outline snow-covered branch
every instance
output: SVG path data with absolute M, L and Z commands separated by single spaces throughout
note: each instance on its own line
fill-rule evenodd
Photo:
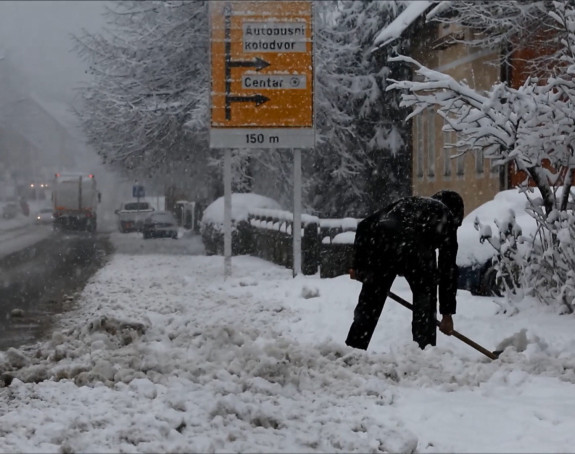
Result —
M 402 105 L 414 109 L 410 117 L 432 106 L 446 121 L 445 129 L 457 131 L 460 141 L 466 144 L 469 150 L 482 150 L 487 158 L 497 159 L 499 163 L 515 162 L 518 168 L 526 171 L 533 177 L 537 177 L 543 186 L 551 183 L 548 178 L 542 178 L 538 171 L 545 159 L 556 168 L 575 165 L 570 155 L 575 137 L 575 108 L 573 92 L 569 83 L 551 78 L 549 84 L 541 84 L 538 79 L 528 79 L 519 89 L 513 89 L 504 83 L 495 84 L 489 91 L 481 93 L 471 88 L 464 82 L 457 81 L 450 76 L 427 68 L 408 56 L 397 56 L 391 60 L 406 63 L 415 66 L 416 80 L 394 80 L 387 90 L 404 90 Z

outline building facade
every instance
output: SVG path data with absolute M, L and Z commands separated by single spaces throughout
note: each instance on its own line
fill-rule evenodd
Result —
M 505 171 L 498 166 L 493 166 L 490 160 L 484 158 L 481 151 L 458 148 L 456 132 L 444 132 L 445 120 L 431 108 L 413 118 L 412 188 L 414 195 L 429 195 L 443 189 L 458 191 L 463 197 L 467 213 L 493 197 L 497 193 L 506 187 Z M 469 47 L 459 42 L 470 31 L 450 25 L 430 23 L 424 26 L 423 38 L 413 45 L 411 56 L 428 68 L 444 73 L 459 81 L 465 80 L 470 88 L 481 91 L 490 89 L 493 85 L 501 80 L 498 50 Z

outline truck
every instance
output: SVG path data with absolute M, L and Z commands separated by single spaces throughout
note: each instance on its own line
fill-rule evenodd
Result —
M 53 224 L 55 230 L 73 230 L 80 231 L 95 232 L 97 228 L 97 206 L 100 201 L 100 193 L 98 192 L 96 180 L 93 174 L 58 174 L 55 175 L 52 187 L 53 215 L 54 219 Z
M 120 232 L 124 233 L 136 231 L 142 231 L 144 219 L 151 213 L 155 211 L 153 207 L 151 207 L 149 202 L 145 201 L 127 201 L 122 203 L 120 208 L 115 211 L 118 216 L 118 227 Z

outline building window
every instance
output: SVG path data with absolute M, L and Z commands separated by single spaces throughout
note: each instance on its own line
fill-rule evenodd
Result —
M 458 148 L 457 149 L 457 155 L 459 155 L 455 158 L 456 162 L 456 172 L 457 176 L 464 176 L 465 172 L 465 155 L 464 151 Z
M 498 177 L 500 169 L 500 165 L 494 163 L 497 161 L 497 158 L 492 158 L 487 160 L 490 167 L 490 170 L 491 176 L 497 175 Z
M 482 150 L 478 150 L 474 153 L 475 155 L 475 169 L 477 174 L 480 175 L 484 173 L 484 167 L 485 163 L 484 158 L 484 154 Z
M 452 161 L 451 158 L 454 148 L 454 142 L 453 138 L 455 134 L 452 130 L 444 132 L 443 157 L 443 175 L 446 177 L 450 177 L 452 173 L 451 166 Z
M 423 160 L 424 146 L 423 133 L 424 135 L 423 124 L 423 119 L 421 114 L 415 117 L 415 126 L 416 148 L 416 174 L 418 178 L 422 178 L 424 173 L 423 169 L 424 167 Z
M 430 108 L 425 112 L 426 118 L 427 132 L 426 136 L 427 142 L 427 171 L 428 177 L 435 177 L 435 160 L 436 156 L 435 141 L 435 114 L 434 110 Z

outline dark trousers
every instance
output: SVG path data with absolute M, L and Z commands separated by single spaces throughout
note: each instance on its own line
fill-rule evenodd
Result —
M 437 283 L 437 275 L 435 261 L 427 263 L 427 266 L 414 268 L 403 273 L 410 286 L 413 296 L 413 305 L 412 330 L 413 340 L 423 349 L 427 345 L 435 346 L 436 342 Z M 389 291 L 394 280 L 399 273 L 395 270 L 389 269 L 364 282 L 359 297 L 358 303 L 354 312 L 354 318 L 345 343 L 352 347 L 366 350 L 376 327 Z

